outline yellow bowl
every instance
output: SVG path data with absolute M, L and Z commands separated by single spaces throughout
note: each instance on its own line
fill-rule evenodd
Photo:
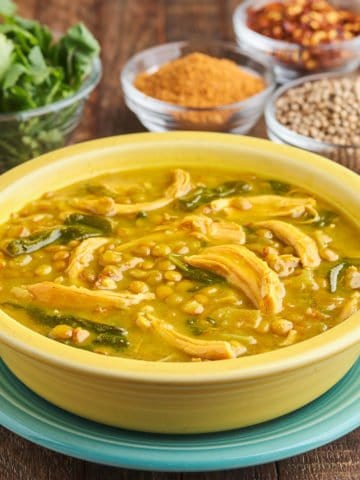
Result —
M 342 378 L 358 358 L 360 350 L 360 313 L 356 314 L 334 328 L 302 343 L 271 352 L 232 360 L 197 363 L 159 363 L 106 357 L 80 350 L 58 343 L 30 330 L 0 311 L 0 355 L 11 371 L 31 389 L 54 404 L 81 416 L 111 425 L 144 431 L 170 433 L 190 433 L 220 431 L 254 424 L 277 417 L 300 407 L 320 396 Z M 55 151 L 18 167 L 0 177 L 0 222 L 5 221 L 11 211 L 17 210 L 46 191 L 59 188 L 86 178 L 109 172 L 162 165 L 203 166 L 208 169 L 219 164 L 243 171 L 253 171 L 297 184 L 333 202 L 360 227 L 360 178 L 350 171 L 318 156 L 286 146 L 281 146 L 259 139 L 221 134 L 180 132 L 160 134 L 136 134 L 98 140 Z

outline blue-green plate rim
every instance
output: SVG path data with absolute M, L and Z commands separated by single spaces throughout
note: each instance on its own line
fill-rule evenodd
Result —
M 84 460 L 117 467 L 142 470 L 177 472 L 224 470 L 252 466 L 279 460 L 303 453 L 326 444 L 346 434 L 360 426 L 360 359 L 342 380 L 319 398 L 306 406 L 280 418 L 251 427 L 213 434 L 189 435 L 164 435 L 135 432 L 106 426 L 76 416 L 58 408 L 39 397 L 20 382 L 0 359 L 0 424 L 11 431 L 32 442 L 60 453 Z

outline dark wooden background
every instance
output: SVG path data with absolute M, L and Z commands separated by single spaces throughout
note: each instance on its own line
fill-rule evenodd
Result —
M 203 37 L 227 40 L 234 40 L 231 20 L 233 11 L 240 0 L 18 0 L 19 11 L 22 15 L 40 20 L 56 31 L 63 31 L 77 21 L 83 21 L 95 34 L 102 45 L 103 77 L 99 86 L 93 94 L 87 107 L 83 121 L 74 138 L 76 142 L 93 138 L 125 133 L 143 131 L 144 129 L 134 116 L 125 106 L 119 82 L 119 74 L 124 63 L 132 54 L 147 47 L 164 42 L 191 38 L 195 32 Z M 223 472 L 205 473 L 153 473 L 127 470 L 103 466 L 67 457 L 37 446 L 0 427 L 0 480 L 221 480 L 360 480 L 360 429 L 331 444 L 302 455 L 278 462 L 260 466 Z M 260 122 L 251 134 L 265 137 L 264 124 Z

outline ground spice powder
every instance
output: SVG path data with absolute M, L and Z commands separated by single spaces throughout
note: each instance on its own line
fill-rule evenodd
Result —
M 135 87 L 148 96 L 170 103 L 186 107 L 199 108 L 207 108 L 225 105 L 241 101 L 258 93 L 266 87 L 263 79 L 242 69 L 234 62 L 230 60 L 212 57 L 204 54 L 195 52 L 165 64 L 153 73 L 142 73 L 137 76 L 134 83 Z

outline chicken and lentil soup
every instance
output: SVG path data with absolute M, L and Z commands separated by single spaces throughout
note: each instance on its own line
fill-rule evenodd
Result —
M 242 174 L 220 169 L 208 173 L 204 170 L 175 168 L 171 171 L 157 168 L 146 171 L 128 171 L 90 179 L 55 192 L 48 192 L 16 213 L 1 227 L 0 300 L 2 309 L 24 325 L 59 342 L 101 354 L 153 361 L 196 361 L 229 359 L 285 347 L 319 334 L 343 321 L 360 308 L 360 247 L 359 232 L 342 214 L 322 200 L 295 186 L 252 174 Z

